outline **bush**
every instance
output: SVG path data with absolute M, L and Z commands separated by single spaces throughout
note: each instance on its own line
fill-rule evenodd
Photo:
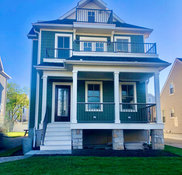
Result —
M 2 131 L 2 129 L 0 129 L 0 149 L 1 151 L 4 147 L 4 135 Z

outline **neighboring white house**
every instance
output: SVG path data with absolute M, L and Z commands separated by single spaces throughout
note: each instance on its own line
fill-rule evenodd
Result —
M 5 121 L 6 105 L 6 100 L 7 84 L 7 79 L 8 81 L 11 77 L 4 72 L 4 70 L 1 58 L 0 56 L 0 128 L 3 127 Z

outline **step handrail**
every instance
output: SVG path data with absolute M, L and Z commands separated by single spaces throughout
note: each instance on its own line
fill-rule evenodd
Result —
M 48 110 L 46 110 L 45 118 L 44 119 L 43 123 L 42 136 L 41 141 L 41 145 L 44 145 L 45 138 L 46 130 L 48 122 Z

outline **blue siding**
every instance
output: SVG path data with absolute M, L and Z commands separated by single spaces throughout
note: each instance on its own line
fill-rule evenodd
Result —
M 31 85 L 30 100 L 30 106 L 29 121 L 29 128 L 34 128 L 35 118 L 35 109 L 36 93 L 36 88 L 37 72 L 35 68 L 34 69 L 34 65 L 38 64 L 37 63 L 38 47 L 38 40 L 33 40 L 32 43 L 33 41 L 32 55 L 32 59 L 31 74 Z

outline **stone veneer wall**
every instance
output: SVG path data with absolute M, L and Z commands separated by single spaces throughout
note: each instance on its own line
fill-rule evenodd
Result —
M 113 130 L 112 131 L 112 138 L 113 150 L 124 150 L 124 137 L 123 130 L 115 129 Z
M 163 130 L 152 130 L 151 133 L 152 147 L 152 149 L 157 150 L 163 150 L 164 148 L 164 137 Z
M 83 149 L 83 130 L 75 129 L 76 130 L 72 130 L 72 145 L 73 149 Z

